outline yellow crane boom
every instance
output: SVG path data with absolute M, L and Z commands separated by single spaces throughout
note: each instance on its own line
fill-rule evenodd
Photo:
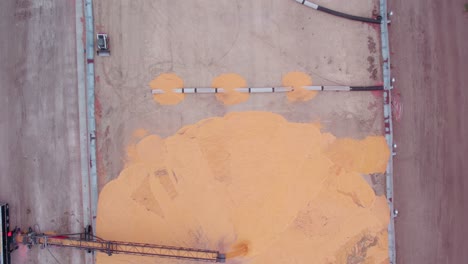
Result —
M 224 263 L 226 258 L 224 253 L 223 255 L 218 251 L 192 248 L 168 246 L 140 243 L 106 240 L 93 236 L 92 232 L 88 231 L 83 233 L 56 235 L 37 234 L 30 229 L 28 233 L 24 234 L 17 234 L 16 240 L 30 247 L 38 245 L 44 248 L 51 246 L 75 248 L 88 250 L 88 252 L 97 251 L 105 253 L 109 255 L 116 254 L 125 254 L 145 256 L 152 256 L 173 258 L 209 262 L 217 262 Z

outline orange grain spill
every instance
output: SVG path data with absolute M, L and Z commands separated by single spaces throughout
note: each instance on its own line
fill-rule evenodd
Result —
M 174 73 L 165 73 L 160 75 L 150 82 L 149 85 L 152 89 L 161 89 L 165 92 L 162 94 L 154 94 L 153 97 L 154 100 L 163 105 L 174 105 L 179 103 L 185 98 L 185 94 L 181 93 L 176 93 L 172 90 L 175 88 L 183 88 L 184 84 L 183 80 Z
M 242 242 L 234 244 L 226 254 L 226 258 L 228 259 L 246 256 L 248 254 L 249 250 L 249 242 L 247 241 L 242 241 Z
M 147 130 L 143 129 L 136 129 L 132 134 L 132 138 L 130 144 L 127 146 L 126 151 L 127 154 L 125 162 L 125 167 L 126 167 L 132 162 L 137 160 L 138 159 L 138 155 L 136 146 L 136 142 L 138 142 L 139 141 L 149 133 Z
M 136 139 L 140 139 L 146 136 L 149 132 L 147 130 L 143 129 L 138 129 L 133 132 L 132 137 Z
M 247 86 L 245 79 L 241 76 L 233 73 L 223 74 L 216 77 L 212 82 L 212 87 L 217 88 L 222 88 L 226 91 L 223 93 L 217 93 L 216 96 L 217 99 L 222 102 L 226 105 L 232 105 L 241 103 L 247 101 L 249 97 L 249 93 L 242 93 L 235 90 L 235 88 L 242 88 Z
M 312 85 L 312 81 L 310 76 L 305 73 L 301 72 L 290 72 L 283 76 L 282 82 L 283 86 L 292 87 L 295 89 L 292 91 L 287 93 L 288 100 L 293 102 L 300 101 L 307 101 L 313 99 L 316 95 L 318 91 L 309 91 L 303 88 L 303 86 L 308 86 Z
M 127 167 L 131 164 L 138 159 L 138 155 L 136 147 L 136 146 L 137 145 L 132 143 L 128 145 L 126 149 L 126 154 L 127 154 L 125 162 L 125 167 Z
M 317 124 L 290 123 L 279 115 L 266 112 L 229 113 L 222 118 L 209 118 L 180 130 L 172 136 L 163 139 L 156 135 L 148 135 L 135 145 L 136 156 L 120 174 L 118 178 L 107 184 L 100 193 L 97 222 L 97 235 L 106 239 L 212 249 L 227 253 L 227 263 L 247 263 L 251 264 L 276 263 L 346 263 L 349 259 L 368 263 L 384 263 L 388 257 L 386 230 L 389 219 L 389 210 L 385 197 L 376 197 L 373 191 L 361 176 L 362 173 L 376 173 L 383 172 L 390 153 L 383 137 L 369 137 L 363 140 L 339 139 L 328 133 L 322 133 Z M 97 263 L 192 263 L 167 259 L 120 255 L 109 256 L 98 252 Z

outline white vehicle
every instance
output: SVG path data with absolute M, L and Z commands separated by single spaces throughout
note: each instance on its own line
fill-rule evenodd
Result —
M 110 56 L 109 41 L 107 34 L 103 33 L 98 33 L 97 36 L 97 55 L 100 56 Z

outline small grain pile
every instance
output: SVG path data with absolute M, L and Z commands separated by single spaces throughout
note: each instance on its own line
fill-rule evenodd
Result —
M 173 73 L 165 73 L 160 75 L 150 82 L 149 85 L 151 89 L 161 89 L 165 92 L 161 94 L 154 94 L 153 99 L 160 104 L 165 105 L 174 105 L 179 103 L 184 100 L 186 94 L 180 93 L 175 93 L 172 89 L 179 88 L 184 88 L 184 82 L 180 77 Z
M 289 72 L 283 76 L 282 85 L 288 87 L 293 87 L 293 91 L 287 93 L 287 97 L 290 102 L 308 101 L 312 99 L 317 95 L 317 91 L 309 91 L 304 88 L 304 86 L 311 86 L 312 82 L 311 77 L 305 73 L 301 72 Z
M 243 77 L 237 74 L 231 73 L 227 74 L 223 74 L 216 77 L 212 82 L 212 88 L 222 88 L 226 91 L 223 93 L 217 93 L 216 96 L 217 100 L 221 101 L 225 105 L 232 105 L 241 103 L 246 101 L 250 98 L 248 93 L 242 93 L 235 90 L 237 88 L 242 88 L 247 87 L 247 83 Z

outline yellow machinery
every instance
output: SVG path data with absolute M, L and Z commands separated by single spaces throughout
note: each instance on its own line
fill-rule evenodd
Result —
M 93 235 L 91 226 L 88 226 L 83 233 L 52 235 L 36 232 L 31 228 L 26 232 L 22 232 L 18 227 L 10 231 L 9 216 L 9 208 L 7 203 L 0 203 L 1 212 L 0 217 L 1 227 L 0 225 L 1 236 L 0 245 L 1 249 L 0 253 L 0 264 L 11 264 L 10 254 L 18 248 L 19 242 L 29 247 L 38 246 L 45 248 L 52 246 L 74 248 L 86 250 L 90 253 L 96 251 L 105 253 L 109 255 L 116 254 L 125 254 L 145 256 L 166 257 L 171 258 L 210 262 L 216 262 L 225 263 L 226 256 L 217 251 L 211 250 L 160 245 L 106 240 L 100 238 Z
M 36 233 L 30 229 L 28 233 L 16 235 L 16 240 L 21 242 L 29 247 L 37 245 L 43 248 L 51 246 L 60 247 L 67 247 L 87 250 L 88 252 L 97 251 L 103 252 L 109 255 L 116 254 L 125 254 L 145 256 L 150 256 L 165 257 L 200 261 L 211 262 L 225 262 L 225 255 L 217 251 L 201 249 L 168 246 L 140 243 L 104 240 L 92 235 L 91 228 L 88 228 L 84 233 L 53 235 L 40 234 Z

